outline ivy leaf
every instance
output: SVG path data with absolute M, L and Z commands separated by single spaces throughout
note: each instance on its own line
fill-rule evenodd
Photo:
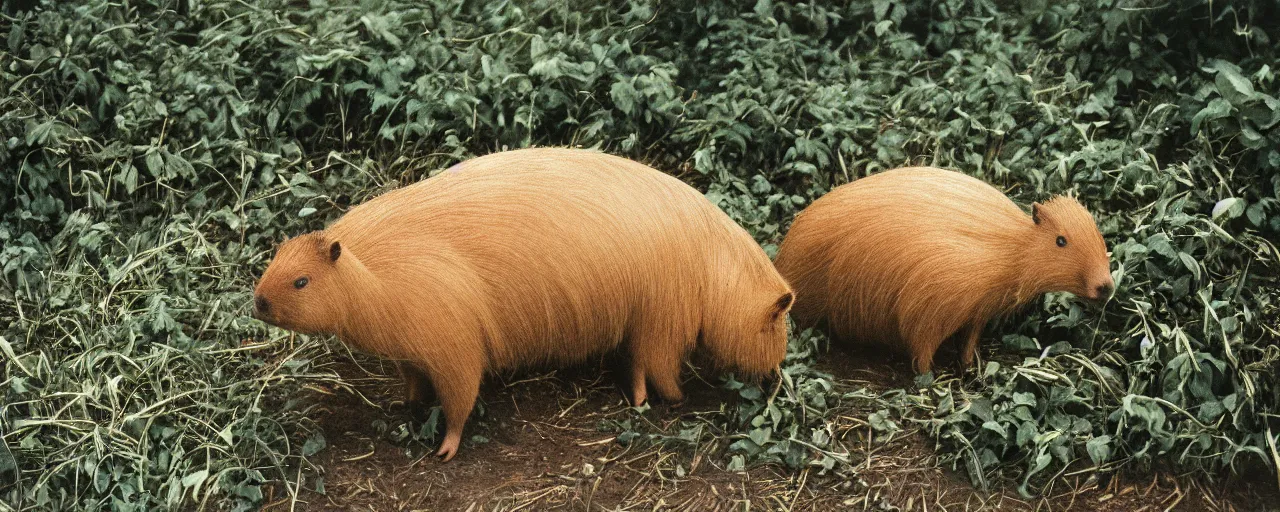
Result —
M 1111 437 L 1105 435 L 1092 438 L 1086 444 L 1086 450 L 1091 460 L 1096 466 L 1100 466 L 1110 459 L 1111 451 Z
M 614 82 L 610 90 L 610 95 L 617 107 L 625 114 L 630 114 L 635 110 L 637 91 L 630 81 L 624 80 Z
M 1221 98 L 1214 98 L 1206 106 L 1196 113 L 1191 122 L 1190 133 L 1194 135 L 1199 133 L 1202 122 L 1215 120 L 1229 116 L 1232 108 L 1229 102 Z
M 1233 105 L 1240 106 L 1255 98 L 1256 92 L 1251 82 L 1239 72 L 1237 67 L 1220 60 L 1215 62 L 1216 74 L 1215 83 L 1220 94 Z

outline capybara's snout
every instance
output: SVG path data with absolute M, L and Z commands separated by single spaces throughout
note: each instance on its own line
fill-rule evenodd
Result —
M 1083 298 L 1093 302 L 1100 303 L 1108 301 L 1113 295 L 1116 290 L 1115 281 L 1109 273 L 1102 271 L 1083 279 L 1081 293 L 1077 293 Z
M 256 319 L 271 323 L 271 305 L 269 300 L 265 297 L 261 295 L 255 295 L 254 300 L 254 307 L 251 315 Z
M 1094 301 L 1101 302 L 1109 300 L 1112 296 L 1115 290 L 1114 284 L 1111 280 L 1107 280 L 1106 282 L 1096 285 L 1092 291 L 1092 293 L 1088 298 Z

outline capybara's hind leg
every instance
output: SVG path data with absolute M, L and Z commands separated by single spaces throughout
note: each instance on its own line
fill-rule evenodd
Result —
M 463 428 L 476 400 L 483 373 L 482 368 L 461 368 L 456 366 L 446 371 L 433 374 L 433 384 L 440 399 L 446 422 L 445 436 L 436 455 L 442 458 L 445 463 L 451 460 L 456 454 L 460 444 Z

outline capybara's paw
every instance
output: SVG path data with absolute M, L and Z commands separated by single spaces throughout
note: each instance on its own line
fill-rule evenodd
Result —
M 436 455 L 442 459 L 442 462 L 448 462 L 456 455 L 460 442 L 460 435 L 446 435 Z
M 682 405 L 686 402 L 686 395 L 680 390 L 678 386 L 667 386 L 665 387 L 660 387 L 658 395 L 665 404 L 672 408 L 676 408 Z
M 639 407 L 644 405 L 647 401 L 647 394 L 645 388 L 641 386 L 641 388 L 633 390 L 631 401 L 631 407 Z

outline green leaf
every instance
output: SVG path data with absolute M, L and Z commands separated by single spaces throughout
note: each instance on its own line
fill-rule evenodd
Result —
M 1232 110 L 1231 104 L 1222 98 L 1215 98 L 1209 102 L 1206 106 L 1196 113 L 1191 122 L 1190 129 L 1190 133 L 1193 135 L 1200 133 L 1201 125 L 1204 121 L 1210 121 L 1223 118 L 1229 116 Z
M 1255 98 L 1256 92 L 1251 82 L 1239 72 L 1235 66 L 1221 61 L 1215 61 L 1217 72 L 1215 82 L 1219 93 L 1233 105 L 1240 106 Z
M 762 19 L 767 19 L 771 17 L 773 9 L 771 0 L 757 0 L 757 1 L 753 9 L 756 15 Z
M 269 132 L 274 133 L 279 123 L 280 115 L 277 110 L 271 110 L 266 117 L 266 126 Z
M 1254 102 L 1245 106 L 1240 109 L 1242 117 L 1253 123 L 1259 130 L 1268 130 L 1280 123 L 1280 102 L 1271 96 L 1263 95 L 1258 95 L 1264 100 L 1261 102 Z
M 305 441 L 302 450 L 302 455 L 309 457 L 314 455 L 322 450 L 326 447 L 326 442 L 322 433 L 316 432 Z
M 193 493 L 198 492 L 199 488 L 208 478 L 209 474 L 209 470 L 202 470 L 189 474 L 181 479 L 182 486 L 185 488 L 194 488 Z
M 1237 197 L 1231 197 L 1218 201 L 1212 209 L 1212 217 L 1216 220 L 1225 214 L 1230 220 L 1238 217 L 1244 213 L 1246 206 L 1245 200 Z
M 165 171 L 163 157 L 158 149 L 153 148 L 146 153 L 144 160 L 148 171 L 153 177 L 162 179 L 167 177 Z
M 53 129 L 55 120 L 50 119 L 42 123 L 36 124 L 29 124 L 27 127 L 25 140 L 26 146 L 34 146 L 45 143 Z
M 876 432 L 887 432 L 891 433 L 899 430 L 899 426 L 895 422 L 890 419 L 890 412 L 886 409 L 868 415 L 868 422 Z
M 630 114 L 635 110 L 637 91 L 629 81 L 621 80 L 613 83 L 610 93 L 612 99 L 617 107 L 625 114 Z
M 1092 438 L 1086 444 L 1086 450 L 1090 458 L 1095 466 L 1099 466 L 1110 460 L 1111 450 L 1111 437 L 1105 435 Z
M 772 432 L 770 428 L 767 427 L 763 428 L 759 428 L 751 430 L 748 435 L 752 442 L 760 446 L 765 446 L 770 441 Z
M 986 422 L 991 422 L 995 419 L 990 400 L 985 398 L 980 398 L 972 401 L 969 408 L 969 413 Z
M 1171 259 L 1177 258 L 1177 250 L 1172 246 L 1170 238 L 1165 233 L 1158 233 L 1146 239 L 1145 244 L 1151 251 Z
M 530 59 L 535 62 L 542 60 L 547 53 L 549 53 L 549 48 L 542 37 L 537 34 L 530 39 Z
M 12 454 L 6 442 L 0 436 L 0 477 L 3 477 L 8 474 L 12 473 L 15 480 L 18 469 L 16 460 Z M 0 479 L 8 479 L 6 478 L 0 478 Z
M 1039 433 L 1037 429 L 1037 424 L 1033 421 L 1025 421 L 1019 424 L 1016 434 L 1016 442 L 1018 446 L 1029 448 L 1034 445 L 1032 442 Z
M 1248 126 L 1240 126 L 1240 132 L 1241 140 L 1246 148 L 1256 150 L 1261 149 L 1269 145 L 1270 141 L 1262 134 Z
M 1189 254 L 1181 251 L 1178 255 L 1185 267 L 1192 272 L 1194 278 L 1199 281 L 1201 272 L 1199 262 L 1195 260 L 1195 258 Z
M 877 37 L 880 37 L 886 34 L 893 25 L 893 20 L 884 20 L 880 21 L 874 25 L 874 32 Z
M 892 5 L 889 0 L 873 0 L 872 2 L 875 19 L 878 21 L 885 20 L 888 10 Z M 877 35 L 881 35 L 878 32 Z
M 1261 226 L 1265 218 L 1264 204 L 1260 202 L 1249 205 L 1246 213 L 1249 220 L 1255 227 Z

